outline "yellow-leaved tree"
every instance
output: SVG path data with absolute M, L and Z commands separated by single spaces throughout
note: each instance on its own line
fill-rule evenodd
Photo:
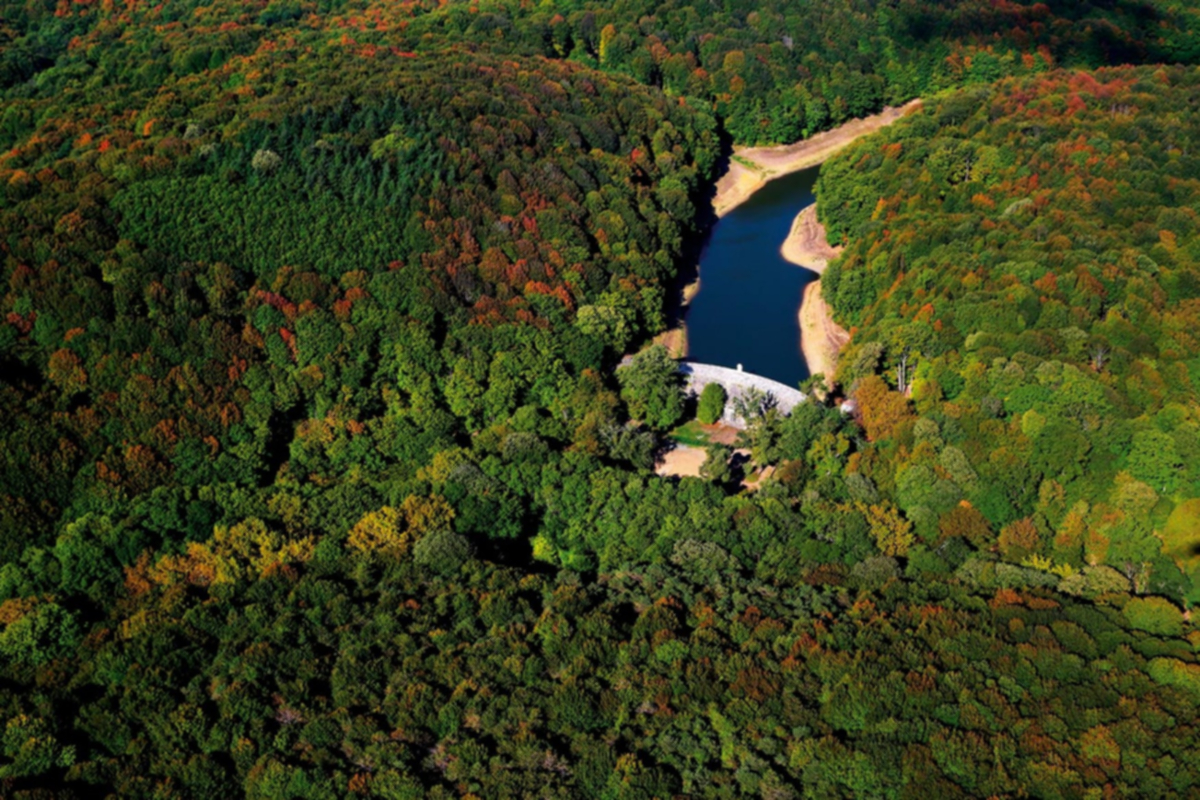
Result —
M 411 495 L 402 502 L 399 508 L 387 506 L 367 514 L 350 530 L 347 543 L 351 548 L 360 552 L 377 552 L 395 556 L 402 556 L 409 552 L 415 542 L 430 532 L 451 529 L 454 517 L 454 510 L 445 499 L 437 495 L 426 497 Z
M 859 501 L 855 506 L 868 522 L 870 533 L 880 551 L 887 556 L 902 556 L 906 555 L 914 540 L 912 523 L 903 517 L 899 510 L 892 503 L 868 504 Z
M 227 529 L 222 526 L 214 527 L 213 548 L 218 555 L 232 560 L 245 570 L 246 577 L 253 579 L 266 576 L 275 570 L 287 564 L 307 562 L 311 556 L 314 546 L 313 538 L 308 536 L 297 539 L 289 539 L 279 532 L 270 528 L 259 518 L 249 518 Z
M 191 542 L 184 554 L 164 557 L 147 569 L 141 563 L 126 571 L 126 585 L 137 586 L 146 581 L 160 585 L 171 585 L 181 580 L 201 586 L 233 582 L 242 579 L 253 580 L 268 576 L 284 566 L 306 562 L 311 558 L 315 544 L 312 536 L 290 539 L 258 518 L 249 518 L 232 526 L 215 526 L 212 538 L 206 542 Z

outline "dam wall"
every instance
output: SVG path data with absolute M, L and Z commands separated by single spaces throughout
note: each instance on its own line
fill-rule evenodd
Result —
M 686 361 L 680 363 L 679 371 L 684 377 L 686 390 L 698 396 L 708 383 L 718 383 L 726 390 L 727 398 L 723 421 L 737 427 L 744 427 L 745 422 L 737 416 L 735 409 L 735 398 L 745 397 L 752 388 L 770 397 L 776 407 L 782 414 L 790 414 L 795 407 L 806 400 L 806 395 L 798 389 L 762 376 L 729 367 Z

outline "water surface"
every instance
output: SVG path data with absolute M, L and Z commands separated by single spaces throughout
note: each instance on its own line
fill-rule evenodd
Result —
M 701 252 L 699 266 L 700 290 L 685 315 L 690 359 L 735 368 L 740 362 L 744 369 L 793 386 L 809 375 L 801 352 L 798 313 L 804 287 L 819 276 L 784 260 L 779 251 L 798 212 L 814 201 L 813 187 L 820 167 L 813 167 L 771 181 L 715 224 Z

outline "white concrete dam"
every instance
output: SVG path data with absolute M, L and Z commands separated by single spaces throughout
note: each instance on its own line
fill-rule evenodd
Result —
M 685 378 L 685 386 L 688 391 L 698 396 L 708 383 L 719 383 L 728 394 L 723 421 L 737 427 L 744 427 L 745 422 L 736 415 L 734 399 L 745 396 L 749 389 L 755 389 L 769 396 L 780 413 L 789 414 L 799 404 L 806 400 L 806 395 L 798 389 L 762 376 L 722 366 L 685 361 L 680 363 L 679 371 Z

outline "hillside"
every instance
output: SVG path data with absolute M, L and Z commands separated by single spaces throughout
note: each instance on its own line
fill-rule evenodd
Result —
M 36 800 L 103 797 L 540 797 L 1163 796 L 1195 794 L 1200 641 L 1188 609 L 1200 596 L 1194 533 L 1200 517 L 1196 369 L 1196 71 L 1200 54 L 1196 10 L 1167 0 L 1044 3 L 846 0 L 817 3 L 484 2 L 31 0 L 0 3 L 0 796 Z M 861 413 L 807 401 L 788 417 L 752 397 L 738 452 L 712 444 L 699 478 L 661 479 L 653 464 L 696 414 L 664 349 L 644 346 L 665 328 L 677 277 L 689 270 L 712 222 L 711 197 L 734 147 L 791 142 L 921 95 L 925 110 L 855 145 L 822 169 L 819 214 L 846 251 L 823 275 L 824 294 L 853 335 L 837 376 Z
M 841 364 L 841 383 L 859 387 L 867 436 L 876 443 L 857 470 L 892 494 L 930 547 L 962 528 L 977 546 L 996 546 L 1012 560 L 1060 565 L 1109 564 L 1139 585 L 1181 601 L 1200 601 L 1193 508 L 1200 489 L 1194 319 L 1200 281 L 1195 203 L 1200 196 L 1200 162 L 1195 158 L 1197 122 L 1190 100 L 1197 90 L 1197 74 L 1191 69 L 1142 68 L 1054 74 L 959 94 L 861 144 L 829 165 L 821 177 L 819 210 L 831 234 L 849 246 L 823 277 L 823 290 L 841 320 L 857 329 Z M 896 393 L 901 362 L 912 408 Z M 1181 526 L 1192 530 L 1186 541 L 1164 533 Z

